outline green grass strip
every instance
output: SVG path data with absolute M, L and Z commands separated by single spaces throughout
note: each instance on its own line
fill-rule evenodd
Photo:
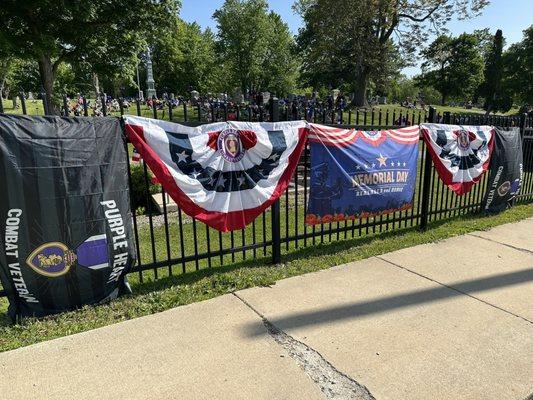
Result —
M 72 334 L 163 311 L 178 306 L 205 300 L 250 287 L 272 285 L 278 280 L 307 273 L 417 245 L 436 241 L 478 230 L 486 230 L 498 225 L 517 221 L 533 216 L 533 204 L 519 206 L 498 215 L 492 216 L 467 215 L 431 223 L 428 230 L 422 233 L 415 227 L 319 245 L 295 250 L 283 256 L 283 263 L 277 266 L 269 265 L 270 257 L 238 262 L 232 265 L 218 267 L 142 283 L 133 282 L 134 294 L 117 299 L 109 304 L 97 306 L 86 306 L 79 310 L 41 319 L 26 319 L 21 324 L 11 325 L 7 317 L 0 317 L 0 351 L 5 351 Z M 4 313 L 7 308 L 7 301 L 3 298 L 0 302 L 0 311 Z

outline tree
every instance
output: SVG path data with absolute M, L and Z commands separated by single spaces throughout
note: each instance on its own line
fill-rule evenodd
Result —
M 169 93 L 178 92 L 183 93 L 194 89 L 202 92 L 210 90 L 215 86 L 214 77 L 217 68 L 214 36 L 209 29 L 203 32 L 197 23 L 186 23 L 177 17 L 170 28 L 159 33 L 153 47 L 152 56 L 155 79 L 159 88 Z
M 225 78 L 227 82 L 235 86 L 239 86 L 244 93 L 251 90 L 269 89 L 284 92 L 289 91 L 297 70 L 292 51 L 294 42 L 287 26 L 278 14 L 268 12 L 268 3 L 264 0 L 226 0 L 221 8 L 213 14 L 218 26 L 217 43 L 221 67 L 229 74 Z
M 260 87 L 272 91 L 278 95 L 283 95 L 295 89 L 298 76 L 299 59 L 296 53 L 296 48 L 294 40 L 287 25 L 278 14 L 271 12 L 268 16 L 268 26 L 267 43 L 263 57 Z
M 7 47 L 11 55 L 37 61 L 42 85 L 46 93 L 47 99 L 51 104 L 54 91 L 54 84 L 60 66 L 66 62 L 73 64 L 80 62 L 94 63 L 98 68 L 122 66 L 136 54 L 145 39 L 159 27 L 167 24 L 170 17 L 177 14 L 179 0 L 122 0 L 118 6 L 116 2 L 105 0 L 74 0 L 68 1 L 46 0 L 3 0 L 0 10 L 0 47 Z
M 404 102 L 407 98 L 411 98 L 413 101 L 417 99 L 420 90 L 417 86 L 415 81 L 412 79 L 404 76 L 400 76 L 397 80 L 393 81 L 388 87 L 387 94 L 388 101 L 392 103 L 399 103 Z
M 304 21 L 304 27 L 299 31 L 298 42 L 304 58 L 303 75 L 311 85 L 321 84 L 337 86 L 344 81 L 351 84 L 355 93 L 354 103 L 358 106 L 366 105 L 366 92 L 369 80 L 378 78 L 382 68 L 390 59 L 390 45 L 394 34 L 396 43 L 405 55 L 413 54 L 416 48 L 426 41 L 429 33 L 441 31 L 451 17 L 466 18 L 477 14 L 489 2 L 485 0 L 381 0 L 377 1 L 357 0 L 298 0 L 294 8 L 300 13 Z
M 427 49 L 423 50 L 422 54 L 426 61 L 422 65 L 422 73 L 417 79 L 419 84 L 433 87 L 441 93 L 441 103 L 443 106 L 451 96 L 465 100 L 470 99 L 481 82 L 483 78 L 483 61 L 479 50 L 477 46 L 478 42 L 475 35 L 465 33 L 456 38 L 444 35 L 438 37 Z
M 216 89 L 218 75 L 217 55 L 215 49 L 215 37 L 211 30 L 207 28 L 203 33 L 198 23 L 185 24 L 185 38 L 182 44 L 183 61 L 179 65 L 179 72 L 180 80 L 177 86 L 177 90 L 183 92 L 188 91 L 192 88 L 200 92 L 204 92 Z
M 479 94 L 485 99 L 484 106 L 487 115 L 492 111 L 508 111 L 512 105 L 512 98 L 503 92 L 503 61 L 502 56 L 504 41 L 502 31 L 498 29 L 494 36 L 492 45 L 485 59 L 484 80 L 480 87 Z
M 524 31 L 524 37 L 521 42 L 511 45 L 508 50 L 504 54 L 504 83 L 503 81 L 504 90 L 507 90 L 514 95 L 516 101 L 524 105 L 533 105 L 533 25 Z

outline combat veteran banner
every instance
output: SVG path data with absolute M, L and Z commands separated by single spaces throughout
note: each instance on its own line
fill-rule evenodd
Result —
M 310 130 L 309 139 L 311 151 L 311 187 L 306 219 L 307 224 L 312 225 L 334 221 L 350 220 L 386 214 L 411 208 L 416 179 L 418 155 L 419 131 L 418 126 L 386 131 L 362 131 L 333 128 L 312 124 Z
M 170 122 L 127 116 L 125 120 L 126 133 L 131 141 L 164 188 L 185 213 L 222 232 L 242 229 L 280 197 L 287 187 L 297 165 L 306 140 L 308 129 L 305 121 L 266 123 L 236 122 L 213 123 L 193 128 Z
M 13 116 L 1 115 L 0 120 L 0 185 L 3 191 L 0 200 L 0 279 L 10 301 L 9 314 L 13 319 L 16 315 L 29 316 L 42 316 L 109 300 L 128 290 L 125 275 L 135 258 L 127 177 L 127 157 L 119 120 L 112 118 L 73 118 Z
M 496 128 L 494 138 L 494 149 L 491 162 L 489 179 L 486 193 L 483 203 L 483 210 L 488 213 L 493 213 L 500 212 L 510 207 L 514 198 L 519 194 L 521 188 L 523 177 L 523 160 L 522 141 L 519 128 L 514 128 L 507 130 L 503 128 Z
M 425 124 L 421 126 L 421 131 L 432 158 L 433 162 L 441 180 L 458 195 L 464 195 L 470 191 L 473 185 L 477 183 L 488 168 L 492 151 L 494 131 L 491 126 L 467 126 L 432 124 Z

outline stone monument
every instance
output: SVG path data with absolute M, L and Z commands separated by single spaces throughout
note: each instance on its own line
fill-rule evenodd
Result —
M 146 61 L 147 75 L 147 86 L 146 95 L 147 99 L 151 99 L 154 96 L 156 96 L 155 83 L 153 76 L 153 71 L 150 48 L 149 50 L 148 48 Z

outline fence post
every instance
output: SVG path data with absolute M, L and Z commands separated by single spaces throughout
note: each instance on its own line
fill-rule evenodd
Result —
M 44 90 L 44 88 L 42 88 L 41 93 L 41 99 L 42 97 L 44 115 L 50 115 L 49 105 L 47 100 L 47 96 Z
M 89 113 L 88 112 L 88 108 L 87 99 L 85 95 L 82 95 L 82 101 L 83 113 L 84 117 L 88 117 Z
M 140 99 L 138 96 L 135 101 L 136 101 L 136 108 L 137 116 L 141 116 L 141 106 Z
M 272 264 L 279 264 L 281 261 L 281 235 L 280 212 L 280 200 L 278 199 L 272 204 L 271 209 L 271 219 L 272 241 Z M 279 122 L 279 100 L 274 97 L 270 99 L 270 118 L 271 122 Z
M 1 88 L 0 90 L 0 113 L 4 113 L 3 102 L 3 96 Z
M 52 115 L 52 113 L 56 114 L 52 103 L 52 98 L 46 92 L 43 87 L 41 94 L 43 101 L 44 115 Z
M 19 93 L 20 99 L 21 100 L 22 114 L 25 115 L 27 114 L 27 112 L 25 100 L 25 94 L 23 90 L 21 89 Z
M 423 171 L 424 171 L 422 191 L 421 219 L 420 226 L 420 230 L 426 230 L 428 221 L 429 213 L 429 202 L 431 182 L 431 165 L 432 163 L 429 148 L 426 143 L 425 159 Z M 436 108 L 430 107 L 429 111 L 428 122 L 432 123 L 436 122 Z
M 69 116 L 69 109 L 68 105 L 67 96 L 65 93 L 63 96 L 63 102 L 64 116 L 67 117 Z
M 120 113 L 121 117 L 124 115 L 124 105 L 123 98 L 121 95 L 118 100 Z
M 520 115 L 520 124 L 519 122 L 520 134 L 522 140 L 524 139 L 525 133 L 526 123 L 528 115 L 527 113 L 524 113 Z
M 106 105 L 107 96 L 106 94 L 102 92 L 100 97 L 101 99 L 102 113 L 104 117 L 107 116 L 107 103 Z
M 153 119 L 158 119 L 157 112 L 156 96 L 154 94 L 152 97 L 152 103 Z
M 169 111 L 169 121 L 171 121 L 172 123 L 173 117 L 173 108 L 172 99 L 167 99 L 167 103 Z

